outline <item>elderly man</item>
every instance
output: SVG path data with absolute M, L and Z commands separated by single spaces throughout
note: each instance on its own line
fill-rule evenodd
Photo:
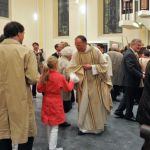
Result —
M 66 46 L 66 47 L 62 49 L 60 53 L 61 53 L 61 57 L 58 60 L 58 68 L 59 72 L 65 76 L 68 81 L 68 77 L 66 73 L 66 69 L 68 66 L 72 56 L 73 50 L 70 46 Z M 71 110 L 72 106 L 72 102 L 71 100 L 73 91 L 68 92 L 64 92 L 63 90 L 62 95 L 63 99 L 64 111 L 66 113 L 67 113 Z M 71 125 L 67 122 L 65 122 L 59 126 L 63 127 L 67 127 Z
M 22 45 L 22 42 L 24 38 L 24 27 L 20 23 L 16 22 L 10 22 L 4 26 L 4 34 L 5 38 L 0 45 L 0 150 L 12 150 L 12 144 L 18 144 L 18 150 L 32 150 L 33 140 L 36 133 L 36 125 L 34 111 L 32 101 L 32 95 L 30 87 L 30 83 L 36 82 L 37 76 L 38 75 L 37 68 L 37 64 L 35 56 L 33 51 Z
M 86 39 L 87 38 L 82 35 L 80 35 L 75 38 L 75 45 L 77 49 L 77 50 L 73 55 L 68 70 L 70 73 L 73 72 L 78 76 L 80 80 L 78 84 L 77 85 L 77 92 L 78 112 L 78 122 L 79 130 L 78 134 L 81 135 L 87 133 L 99 133 L 103 131 L 104 131 L 104 124 L 106 123 L 107 117 L 108 112 L 110 112 L 112 105 L 112 103 L 110 93 L 111 82 L 108 80 L 107 75 L 107 64 L 103 57 L 102 53 L 97 49 L 93 47 L 88 45 Z
M 142 44 L 142 41 L 139 39 L 133 39 L 130 44 L 130 47 L 124 54 L 122 62 L 123 78 L 124 93 L 124 97 L 121 101 L 119 106 L 115 112 L 115 116 L 116 115 L 120 117 L 124 118 L 128 120 L 135 121 L 135 118 L 133 114 L 133 108 L 134 102 L 141 80 L 144 76 L 142 73 L 140 64 L 139 64 L 137 52 L 139 52 L 141 48 Z M 123 112 L 123 111 L 126 109 L 125 116 Z

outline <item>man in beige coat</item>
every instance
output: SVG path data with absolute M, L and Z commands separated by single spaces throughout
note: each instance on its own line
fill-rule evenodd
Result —
M 37 68 L 37 64 L 35 56 L 32 50 L 30 50 L 26 47 L 21 44 L 24 38 L 24 27 L 20 23 L 16 22 L 10 22 L 4 26 L 4 33 L 5 39 L 0 45 L 0 150 L 12 150 L 12 144 L 18 144 L 18 150 L 32 150 L 33 140 L 36 133 L 36 125 L 34 111 L 32 101 L 32 95 L 30 87 L 30 84 L 36 82 L 37 76 L 38 75 Z

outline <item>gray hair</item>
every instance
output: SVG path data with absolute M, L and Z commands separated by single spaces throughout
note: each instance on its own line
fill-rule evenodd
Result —
M 133 39 L 130 44 L 131 46 L 136 44 L 137 43 L 141 43 L 143 42 L 139 39 Z
M 69 46 L 68 46 L 64 48 L 63 48 L 60 53 L 61 53 L 62 56 L 71 56 L 73 52 L 73 48 Z

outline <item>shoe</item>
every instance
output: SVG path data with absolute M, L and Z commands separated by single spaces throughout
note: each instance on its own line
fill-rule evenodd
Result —
M 87 134 L 83 132 L 79 130 L 78 130 L 78 135 L 81 136 L 79 135 L 84 135 Z
M 127 116 L 123 117 L 127 120 L 135 122 L 137 122 L 136 118 L 134 116 L 129 118 L 130 117 L 125 117 Z
M 72 125 L 67 122 L 65 122 L 61 124 L 58 126 L 63 127 L 68 127 Z
M 117 117 L 118 118 L 124 118 L 125 117 L 123 113 L 114 112 L 114 113 Z

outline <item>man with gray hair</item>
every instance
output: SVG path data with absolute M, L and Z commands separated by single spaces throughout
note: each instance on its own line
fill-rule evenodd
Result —
M 141 68 L 139 63 L 138 58 L 137 52 L 139 52 L 141 48 L 142 44 L 142 41 L 139 39 L 133 39 L 130 44 L 130 48 L 126 51 L 123 57 L 122 63 L 123 79 L 124 93 L 124 97 L 120 103 L 120 104 L 116 111 L 115 110 L 115 115 L 119 116 L 120 117 L 124 118 L 128 120 L 135 121 L 134 115 L 133 114 L 133 110 L 134 100 L 136 97 L 137 92 L 140 84 L 141 79 L 145 77 L 144 76 L 142 73 Z M 126 109 L 125 115 L 124 116 L 123 111 Z

